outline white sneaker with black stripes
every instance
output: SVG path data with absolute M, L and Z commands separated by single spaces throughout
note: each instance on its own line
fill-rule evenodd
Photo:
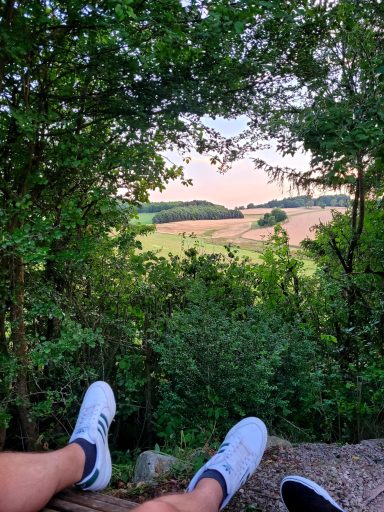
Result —
M 116 411 L 116 405 L 114 395 L 112 389 L 106 382 L 100 381 L 95 381 L 88 389 L 84 397 L 74 431 L 70 439 L 69 443 L 77 439 L 81 438 L 91 443 L 96 445 L 96 459 L 94 467 L 86 477 L 75 485 L 82 490 L 91 490 L 95 491 L 103 489 L 107 486 L 111 478 L 112 470 L 111 459 L 108 444 L 108 431 Z
M 219 472 L 225 480 L 227 490 L 227 494 L 224 498 L 220 508 L 221 509 L 225 507 L 236 492 L 249 478 L 254 472 L 259 464 L 265 449 L 267 441 L 267 430 L 265 425 L 260 419 L 253 417 L 249 417 L 242 420 L 229 430 L 217 453 L 194 475 L 188 487 L 187 492 L 193 491 L 201 478 L 202 474 L 208 470 L 214 470 Z

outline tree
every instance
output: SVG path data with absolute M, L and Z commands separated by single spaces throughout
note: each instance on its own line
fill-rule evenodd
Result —
M 26 446 L 33 449 L 37 434 L 30 408 L 29 346 L 37 331 L 26 318 L 30 297 L 26 293 L 31 271 L 42 268 L 52 297 L 70 293 L 71 286 L 68 266 L 75 261 L 85 261 L 100 236 L 107 235 L 114 226 L 121 225 L 121 205 L 116 198 L 120 189 L 125 188 L 125 199 L 129 202 L 146 201 L 148 189 L 162 188 L 169 180 L 182 175 L 181 167 L 168 164 L 160 152 L 177 147 L 186 152 L 193 147 L 202 152 L 212 152 L 212 160 L 224 166 L 237 155 L 235 146 L 201 124 L 200 117 L 205 114 L 232 117 L 245 110 L 244 99 L 238 94 L 256 82 L 261 67 L 258 61 L 244 63 L 251 49 L 245 35 L 265 6 L 224 1 L 182 3 L 175 0 L 154 2 L 106 0 L 100 3 L 77 0 L 44 2 L 40 0 L 7 1 L 1 2 L 0 37 L 0 199 L 2 235 L 0 249 L 0 270 L 2 297 L 0 308 L 0 350 L 19 365 L 11 395 L 18 404 L 20 422 Z M 39 333 L 45 329 L 47 338 L 57 338 L 61 323 L 52 311 L 45 310 L 39 322 Z
M 309 169 L 304 171 L 271 166 L 258 159 L 255 165 L 266 170 L 273 179 L 289 179 L 296 186 L 309 190 L 315 186 L 334 189 L 347 188 L 353 197 L 348 215 L 349 229 L 340 240 L 338 228 L 328 230 L 328 242 L 339 265 L 340 272 L 346 277 L 344 292 L 347 298 L 348 310 L 345 332 L 355 328 L 357 320 L 356 313 L 356 302 L 362 291 L 353 276 L 356 271 L 356 261 L 365 227 L 366 199 L 375 195 L 382 187 L 382 158 L 384 151 L 384 119 L 382 114 L 384 105 L 384 70 L 382 56 L 384 45 L 384 19 L 381 4 L 371 1 L 357 3 L 346 0 L 331 3 L 303 4 L 291 18 L 291 24 L 285 29 L 290 32 L 291 48 L 277 58 L 275 65 L 271 72 L 276 76 L 267 99 L 254 105 L 252 128 L 263 133 L 265 138 L 276 138 L 278 148 L 284 155 L 297 153 L 303 149 L 311 154 Z M 351 336 L 340 334 L 339 339 L 345 367 L 356 361 L 357 351 Z
M 275 75 L 285 75 L 285 80 L 274 80 L 272 100 L 255 106 L 258 118 L 254 118 L 253 126 L 278 140 L 278 148 L 284 155 L 293 154 L 303 149 L 311 153 L 310 169 L 302 172 L 291 169 L 270 166 L 258 159 L 257 166 L 265 168 L 274 179 L 291 179 L 295 185 L 307 189 L 315 186 L 338 189 L 346 186 L 354 196 L 352 203 L 350 242 L 345 252 L 341 253 L 336 240 L 331 240 L 336 254 L 346 274 L 353 272 L 355 255 L 364 226 L 365 196 L 375 190 L 380 182 L 378 167 L 383 150 L 383 136 L 384 126 L 382 113 L 384 88 L 382 58 L 382 50 L 384 45 L 382 8 L 375 2 L 364 2 L 356 4 L 347 0 L 343 0 L 332 4 L 301 6 L 301 13 L 291 22 L 292 50 L 278 60 L 274 70 Z
M 275 208 L 271 210 L 271 215 L 275 217 L 277 223 L 278 223 L 282 222 L 288 218 L 286 213 L 285 211 L 278 208 Z

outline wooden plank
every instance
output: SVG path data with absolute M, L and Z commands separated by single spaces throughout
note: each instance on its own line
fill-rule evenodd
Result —
M 53 497 L 53 498 L 41 512 L 124 512 L 138 508 L 138 504 L 130 501 L 108 495 L 95 492 L 87 492 L 70 489 L 67 489 Z
M 124 502 L 126 501 L 120 499 L 114 498 L 106 500 L 102 498 L 102 495 L 90 492 L 73 492 L 57 496 L 65 501 L 72 503 L 81 505 L 91 510 L 102 512 L 125 512 L 135 507 L 129 507 L 129 502 Z
M 93 510 L 92 509 L 76 503 L 66 501 L 63 499 L 58 498 L 54 497 L 49 503 L 49 506 L 55 508 L 53 509 L 59 512 L 90 512 Z

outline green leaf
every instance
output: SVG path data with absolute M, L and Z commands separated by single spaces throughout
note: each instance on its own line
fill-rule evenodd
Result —
M 241 34 L 244 30 L 244 24 L 242 22 L 238 21 L 234 23 L 234 25 L 236 33 Z

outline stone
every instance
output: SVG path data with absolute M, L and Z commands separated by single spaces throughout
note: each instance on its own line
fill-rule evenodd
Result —
M 292 444 L 287 440 L 276 436 L 268 436 L 267 448 L 271 448 L 275 447 L 282 448 L 291 448 Z
M 384 439 L 382 438 L 378 438 L 376 439 L 372 439 L 362 440 L 360 443 L 360 445 L 367 447 L 376 449 L 378 448 L 383 449 L 384 447 Z
M 149 450 L 141 453 L 136 462 L 133 480 L 134 483 L 142 482 L 147 483 L 152 483 L 159 477 L 169 472 L 172 466 L 174 466 L 179 460 L 175 457 Z

